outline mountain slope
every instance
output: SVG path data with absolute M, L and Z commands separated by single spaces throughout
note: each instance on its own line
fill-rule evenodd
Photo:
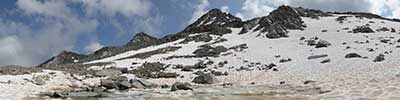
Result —
M 211 10 L 181 32 L 160 38 L 156 38 L 143 33 L 136 34 L 130 42 L 123 46 L 111 47 L 106 47 L 87 56 L 78 57 L 81 64 L 86 65 L 101 63 L 106 63 L 106 66 L 91 66 L 86 70 L 95 71 L 115 72 L 131 79 L 146 79 L 153 83 L 172 85 L 176 82 L 186 82 L 202 86 L 211 86 L 203 84 L 212 84 L 217 85 L 215 89 L 221 84 L 224 88 L 227 84 L 242 86 L 265 85 L 273 87 L 272 93 L 277 93 L 273 89 L 289 87 L 290 92 L 281 95 L 299 95 L 316 99 L 328 99 L 333 96 L 341 97 L 345 99 L 366 97 L 382 99 L 398 96 L 400 90 L 396 89 L 387 90 L 388 88 L 400 86 L 398 79 L 400 68 L 400 34 L 400 22 L 396 19 L 390 19 L 367 13 L 345 12 L 324 12 L 312 9 L 298 8 L 287 6 L 280 6 L 269 15 L 244 21 L 228 13 L 215 9 Z M 46 65 L 71 63 L 70 58 L 80 55 L 65 56 L 66 60 L 49 60 Z M 123 74 L 117 71 L 126 68 Z M 312 87 L 312 89 L 305 89 L 301 86 Z M 194 90 L 195 92 L 204 93 L 204 91 Z M 206 93 L 214 94 L 214 92 L 206 91 Z M 305 93 L 297 93 L 300 91 L 308 91 Z M 359 91 L 355 96 L 353 91 Z M 255 91 L 262 88 L 256 88 Z

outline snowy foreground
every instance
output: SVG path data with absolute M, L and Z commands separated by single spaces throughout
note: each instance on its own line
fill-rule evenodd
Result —
M 400 23 L 385 20 L 349 17 L 342 23 L 337 22 L 336 17 L 345 15 L 336 15 L 319 19 L 301 18 L 307 26 L 304 30 L 290 30 L 288 38 L 270 39 L 260 36 L 258 31 L 239 34 L 240 28 L 233 28 L 232 33 L 221 36 L 214 35 L 212 42 L 190 42 L 186 44 L 179 43 L 184 40 L 182 39 L 172 42 L 133 51 L 129 51 L 115 56 L 95 61 L 87 62 L 87 64 L 101 62 L 112 62 L 112 65 L 102 66 L 92 66 L 91 69 L 100 70 L 109 67 L 126 67 L 133 69 L 146 62 L 160 62 L 165 64 L 178 65 L 192 65 L 200 61 L 212 61 L 216 63 L 210 65 L 210 69 L 222 72 L 226 72 L 229 74 L 222 76 L 217 76 L 218 83 L 209 85 L 193 84 L 193 91 L 187 90 L 182 90 L 171 92 L 169 88 L 143 89 L 131 89 L 127 92 L 115 92 L 114 97 L 102 98 L 111 100 L 116 98 L 123 99 L 159 99 L 196 100 L 200 99 L 209 100 L 243 100 L 247 99 L 266 100 L 274 99 L 283 100 L 312 100 L 316 99 L 331 100 L 343 99 L 344 100 L 358 100 L 362 99 L 373 100 L 400 100 L 400 48 L 396 47 L 400 44 L 400 38 Z M 100 83 L 99 78 L 82 78 L 85 76 L 72 75 L 57 71 L 48 71 L 24 75 L 6 75 L 0 76 L 0 89 L 4 91 L 0 93 L 0 100 L 13 100 L 17 99 L 34 100 L 51 99 L 47 97 L 38 97 L 37 94 L 50 91 L 71 90 L 78 87 L 94 85 Z M 223 56 L 204 58 L 180 58 L 166 59 L 166 57 L 175 56 L 182 56 L 189 55 L 201 45 L 213 42 L 218 40 L 222 38 L 228 40 L 220 43 L 211 44 L 211 46 L 223 46 L 227 48 L 237 46 L 241 44 L 247 44 L 248 49 L 240 50 L 230 50 L 221 54 Z M 171 85 L 175 82 L 191 82 L 196 75 L 191 72 L 183 71 L 169 67 L 165 72 L 175 72 L 185 77 L 169 78 L 155 78 L 147 79 L 147 81 L 158 84 L 166 84 Z M 120 60 L 122 59 L 137 54 L 155 50 L 167 47 L 181 47 L 180 49 L 162 54 L 158 54 L 144 59 L 134 58 Z M 398 32 L 383 31 L 372 33 L 347 33 L 352 29 L 368 23 L 373 30 L 379 29 L 383 27 L 394 28 Z M 331 45 L 324 48 L 316 48 L 313 46 L 308 46 L 305 40 L 317 37 L 322 40 L 328 41 Z M 31 82 L 40 75 L 45 75 L 49 76 L 45 85 L 37 85 Z M 257 65 L 264 65 L 274 63 L 277 67 L 273 70 L 257 70 Z M 358 58 L 344 58 L 347 53 L 357 53 L 363 57 Z M 380 54 L 385 54 L 385 60 L 378 62 L 374 62 L 374 58 Z M 312 59 L 307 59 L 309 56 L 327 54 L 327 57 Z M 213 67 L 218 66 L 218 62 L 223 62 L 228 61 L 223 67 Z M 122 74 L 131 79 L 136 77 L 132 74 Z M 280 62 L 281 59 L 287 59 L 288 57 L 292 61 L 284 62 Z M 382 43 L 383 39 L 389 39 L 391 43 Z M 321 61 L 329 59 L 328 63 L 321 63 Z M 139 63 L 132 66 L 132 62 Z M 367 41 L 369 43 L 359 43 Z M 369 51 L 372 47 L 373 51 Z M 303 41 L 301 37 L 305 38 Z

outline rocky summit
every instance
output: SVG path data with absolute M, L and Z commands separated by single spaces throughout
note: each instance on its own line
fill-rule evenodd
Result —
M 143 32 L 136 33 L 129 42 L 124 45 L 104 47 L 91 54 L 85 55 L 64 51 L 41 64 L 36 67 L 8 66 L 0 67 L 0 89 L 7 91 L 0 94 L 0 99 L 8 98 L 30 100 L 53 99 L 76 99 L 80 100 L 93 99 L 112 99 L 189 100 L 193 99 L 218 100 L 326 100 L 339 99 L 348 100 L 352 99 L 395 100 L 400 99 L 400 65 L 399 61 L 400 49 L 400 23 L 398 19 L 391 19 L 368 13 L 356 12 L 324 12 L 320 10 L 287 6 L 283 5 L 274 10 L 267 15 L 247 20 L 243 20 L 219 9 L 213 9 L 204 14 L 197 20 L 179 32 L 162 37 L 155 37 Z

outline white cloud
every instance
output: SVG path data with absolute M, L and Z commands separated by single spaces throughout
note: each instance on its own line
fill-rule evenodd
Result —
M 84 48 L 85 51 L 89 53 L 92 53 L 97 50 L 105 46 L 101 45 L 99 42 L 93 41 L 95 42 L 92 42 L 87 46 Z
M 269 13 L 270 12 L 275 9 L 279 6 L 284 4 L 288 4 L 289 3 L 288 0 L 246 0 L 243 4 L 242 11 L 244 12 L 238 13 L 235 15 L 238 16 L 246 20 L 256 17 L 259 17 L 268 15 Z
M 142 16 L 147 16 L 151 8 L 151 2 L 150 4 L 149 0 L 73 0 L 76 2 L 81 2 L 84 6 L 86 10 L 86 11 L 89 15 L 104 14 L 110 16 L 115 16 L 118 14 L 128 17 L 137 16 L 135 15 Z
M 96 38 L 98 34 L 94 34 L 97 30 L 99 24 L 106 23 L 111 24 L 111 23 L 122 30 L 126 29 L 123 25 L 132 28 L 131 24 L 125 25 L 127 23 L 131 23 L 138 24 L 132 29 L 139 29 L 150 30 L 153 32 L 157 32 L 157 25 L 161 26 L 162 17 L 148 17 L 152 5 L 150 1 L 146 0 L 18 0 L 16 3 L 16 8 L 14 9 L 16 16 L 28 17 L 30 21 L 26 22 L 12 19 L 5 19 L 0 16 L 0 55 L 2 56 L 0 59 L 0 64 L 36 65 L 64 50 L 72 50 L 78 47 L 75 45 L 81 43 L 76 43 L 79 37 L 84 35 L 88 36 L 89 40 L 98 40 Z M 85 52 L 92 52 L 103 46 L 97 42 L 99 41 L 88 41 L 88 45 L 81 49 Z M 108 20 L 101 22 L 101 18 L 114 19 L 120 15 L 125 16 L 124 23 L 114 20 Z M 136 16 L 141 16 L 137 19 L 142 19 L 143 21 L 132 20 Z M 83 10 L 83 15 L 75 11 L 76 10 Z M 83 5 L 77 9 L 75 5 Z
M 387 0 L 387 4 L 389 9 L 391 12 L 392 16 L 389 17 L 398 18 L 400 19 L 400 1 L 398 0 Z
M 198 4 L 194 6 L 194 10 L 195 10 L 191 18 L 188 23 L 189 24 L 193 23 L 194 22 L 198 19 L 204 14 L 207 13 L 207 9 L 210 5 L 211 4 L 207 1 L 209 0 L 199 0 L 199 4 Z
M 230 10 L 229 6 L 223 6 L 220 8 L 222 12 L 229 13 L 230 11 Z

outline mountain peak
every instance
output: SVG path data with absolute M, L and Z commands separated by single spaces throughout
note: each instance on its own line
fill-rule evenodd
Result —
M 234 16 L 229 13 L 222 12 L 220 9 L 215 8 L 205 13 L 207 14 L 202 15 L 199 19 L 192 24 L 188 26 L 185 30 L 186 31 L 187 31 L 194 28 L 198 27 L 207 26 L 213 26 L 230 27 L 241 27 L 241 22 L 243 21 L 239 18 Z
M 150 42 L 158 40 L 156 39 L 158 38 L 149 35 L 143 32 L 138 32 L 140 33 L 134 34 L 136 35 L 132 38 L 128 44 L 129 45 L 130 44 L 134 44 L 144 42 Z
M 38 66 L 41 67 L 48 67 L 61 65 L 66 64 L 75 63 L 80 62 L 78 61 L 86 56 L 84 55 L 73 52 L 64 50 L 65 51 L 60 52 L 58 55 L 51 58 Z

